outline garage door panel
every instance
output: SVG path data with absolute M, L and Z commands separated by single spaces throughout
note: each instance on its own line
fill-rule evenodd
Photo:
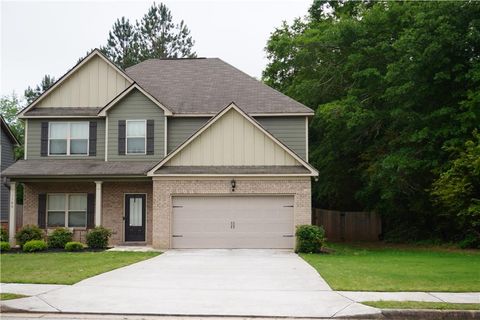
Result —
M 293 208 L 293 196 L 215 196 L 185 197 L 179 196 L 173 198 L 173 231 L 172 248 L 293 248 L 293 240 L 290 236 L 294 233 Z

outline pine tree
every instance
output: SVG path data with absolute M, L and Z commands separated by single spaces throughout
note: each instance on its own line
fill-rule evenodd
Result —
M 168 58 L 191 57 L 195 57 L 195 52 L 192 51 L 194 43 L 189 30 L 183 20 L 178 24 L 174 23 L 170 10 L 161 2 L 158 6 L 154 3 L 140 21 L 137 21 L 137 26 L 139 37 L 141 60 L 152 58 Z
M 110 31 L 106 46 L 100 48 L 100 50 L 114 62 L 118 66 L 123 69 L 138 63 L 139 53 L 138 34 L 135 26 L 131 24 L 129 20 L 123 17 L 115 22 L 111 31 Z
M 30 104 L 44 92 L 50 88 L 55 82 L 55 78 L 49 75 L 45 75 L 42 79 L 40 84 L 35 87 L 35 89 L 31 88 L 30 86 L 24 91 L 24 95 L 28 105 L 29 104 Z

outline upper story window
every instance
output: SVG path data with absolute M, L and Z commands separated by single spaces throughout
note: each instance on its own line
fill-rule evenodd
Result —
M 146 154 L 146 120 L 126 120 L 126 154 Z
M 49 155 L 88 155 L 89 133 L 89 122 L 49 122 Z

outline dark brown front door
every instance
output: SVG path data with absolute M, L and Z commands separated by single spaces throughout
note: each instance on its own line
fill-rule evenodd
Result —
M 145 241 L 145 232 L 146 210 L 146 198 L 145 194 L 127 194 L 125 197 L 125 241 Z

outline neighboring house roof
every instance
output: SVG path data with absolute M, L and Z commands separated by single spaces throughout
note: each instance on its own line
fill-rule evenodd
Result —
M 218 58 L 195 58 L 193 59 L 153 59 L 145 61 L 126 69 L 126 73 L 145 90 L 162 103 L 175 114 L 198 114 L 213 115 L 218 113 L 228 102 L 235 101 L 250 115 L 265 114 L 282 114 L 287 113 L 313 115 L 313 111 L 309 108 L 239 70 Z
M 19 145 L 21 145 L 17 138 L 5 120 L 3 116 L 0 115 L 1 127 L 2 129 L 6 134 L 9 138 L 11 140 L 12 144 Z
M 146 174 L 158 161 L 112 161 L 108 162 L 101 160 L 71 160 L 67 159 L 63 160 L 43 159 L 32 159 L 30 160 L 20 160 L 13 164 L 1 173 L 3 176 L 12 177 L 53 177 L 60 176 L 64 177 L 69 176 L 95 177 L 106 176 L 146 176 Z
M 47 96 L 58 87 L 65 81 L 74 73 L 94 57 L 99 57 L 103 60 L 120 74 L 130 83 L 134 82 L 123 70 L 119 68 L 106 57 L 98 49 L 94 49 L 94 50 L 79 62 L 59 79 L 48 89 L 32 102 L 18 113 L 19 117 L 25 116 L 25 113 L 30 110 Z
M 189 138 L 171 152 L 147 173 L 151 176 L 169 174 L 169 172 L 158 170 L 168 164 L 175 156 L 190 144 L 199 136 L 220 119 L 229 111 L 233 109 L 246 119 L 276 144 L 279 146 L 303 166 L 306 170 L 306 175 L 314 176 L 318 176 L 318 171 L 312 167 L 309 163 L 304 160 L 288 147 L 280 141 L 265 129 L 253 118 L 240 108 L 233 102 L 231 102 L 206 123 L 205 125 L 200 128 Z M 186 174 L 192 175 L 189 173 L 183 173 Z

